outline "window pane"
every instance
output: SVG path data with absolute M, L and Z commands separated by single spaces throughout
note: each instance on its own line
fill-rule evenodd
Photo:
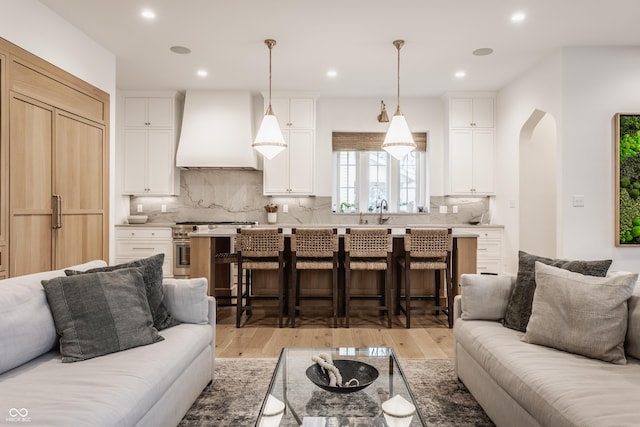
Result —
M 337 206 L 338 212 L 348 212 L 357 206 L 356 190 L 357 180 L 357 159 L 356 152 L 338 152 L 338 189 L 339 199 L 337 202 Z
M 389 155 L 385 152 L 368 152 L 368 173 L 369 177 L 368 184 L 368 211 L 374 211 L 382 198 L 388 200 L 388 167 Z
M 418 155 L 416 152 L 412 152 L 403 157 L 403 158 L 400 162 L 399 193 L 399 212 L 413 212 L 417 201 L 417 161 Z

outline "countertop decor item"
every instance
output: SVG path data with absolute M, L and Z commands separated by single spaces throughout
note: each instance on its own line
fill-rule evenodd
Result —
M 273 203 L 270 203 L 264 206 L 264 207 L 267 213 L 274 213 L 278 212 L 278 205 Z
M 264 206 L 264 207 L 267 213 L 267 222 L 270 224 L 274 224 L 278 221 L 277 220 L 278 205 L 271 203 L 268 204 Z
M 129 224 L 142 224 L 146 223 L 148 219 L 148 215 L 129 215 L 127 218 Z
M 324 390 L 332 392 L 344 394 L 359 391 L 365 388 L 374 382 L 379 377 L 379 372 L 375 367 L 363 362 L 352 360 L 335 360 L 330 363 L 323 358 L 325 362 L 321 364 L 332 366 L 337 369 L 324 368 L 320 363 L 315 363 L 307 368 L 306 375 L 313 383 Z M 334 383 L 331 378 L 336 380 Z M 334 373 L 334 377 L 330 373 Z

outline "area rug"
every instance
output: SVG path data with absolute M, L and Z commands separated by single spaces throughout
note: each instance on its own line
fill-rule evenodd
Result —
M 204 426 L 227 427 L 249 427 L 254 425 L 276 364 L 276 359 L 264 359 L 218 358 L 215 362 L 214 382 L 205 389 L 194 403 L 179 425 L 181 427 Z M 428 426 L 494 426 L 491 421 L 463 384 L 456 378 L 453 361 L 446 359 L 400 359 L 400 363 L 418 403 L 418 408 Z

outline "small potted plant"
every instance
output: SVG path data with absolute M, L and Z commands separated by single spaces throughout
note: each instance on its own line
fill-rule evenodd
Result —
M 277 217 L 278 205 L 277 205 L 273 203 L 270 203 L 264 206 L 264 207 L 267 213 L 267 222 L 270 224 L 275 224 L 277 221 Z

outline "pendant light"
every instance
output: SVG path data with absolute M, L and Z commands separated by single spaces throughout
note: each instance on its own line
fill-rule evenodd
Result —
M 404 44 L 404 40 L 396 40 L 392 42 L 398 52 L 397 104 L 397 109 L 392 119 L 383 143 L 382 148 L 398 160 L 402 159 L 405 155 L 415 149 L 416 145 L 414 141 L 405 118 L 400 109 L 400 50 Z
M 273 47 L 277 42 L 272 39 L 268 39 L 264 41 L 269 50 L 269 85 L 268 106 L 252 147 L 266 158 L 270 160 L 287 147 L 287 143 L 285 141 L 276 117 L 271 106 L 271 52 Z

